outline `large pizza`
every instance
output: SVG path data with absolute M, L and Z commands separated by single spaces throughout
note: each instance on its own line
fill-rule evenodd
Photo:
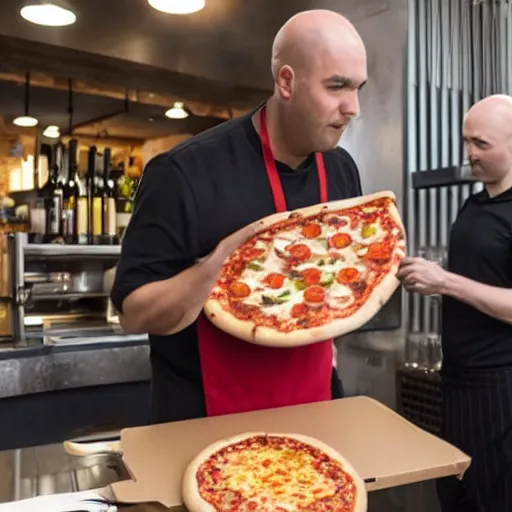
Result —
M 367 493 L 363 481 L 346 459 L 328 445 L 312 437 L 295 434 L 271 434 L 254 432 L 239 435 L 213 443 L 198 454 L 189 464 L 184 474 L 182 485 L 182 496 L 188 512 L 367 512 Z
M 396 198 L 392 192 L 385 191 L 361 197 L 326 203 L 289 212 L 274 214 L 263 219 L 261 231 L 242 245 L 226 260 L 219 279 L 204 307 L 206 316 L 219 328 L 242 340 L 263 345 L 278 346 L 297 346 L 330 339 L 355 330 L 369 321 L 390 298 L 399 285 L 396 275 L 401 260 L 405 255 L 405 230 L 396 206 Z

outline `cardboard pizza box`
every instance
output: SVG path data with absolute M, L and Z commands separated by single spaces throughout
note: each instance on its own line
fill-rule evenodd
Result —
M 212 442 L 235 434 L 252 431 L 295 433 L 309 435 L 327 443 L 347 458 L 366 483 L 368 491 L 378 490 L 450 475 L 462 476 L 472 461 L 468 456 L 451 445 L 415 426 L 387 407 L 368 397 L 354 397 L 319 403 L 238 414 L 184 421 L 151 426 L 125 429 L 121 433 L 121 446 L 124 462 L 133 479 L 112 484 L 110 490 L 120 503 L 160 503 L 174 511 L 182 510 L 180 491 L 182 475 L 188 463 L 200 451 Z

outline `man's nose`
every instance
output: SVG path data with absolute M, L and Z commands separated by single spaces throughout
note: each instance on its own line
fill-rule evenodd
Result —
M 472 160 L 477 159 L 477 149 L 476 149 L 474 144 L 470 143 L 468 143 L 466 149 L 469 159 Z
M 352 91 L 347 91 L 347 93 L 344 97 L 341 105 L 340 106 L 340 112 L 343 116 L 348 117 L 357 117 L 360 113 L 360 106 L 358 94 L 357 89 Z

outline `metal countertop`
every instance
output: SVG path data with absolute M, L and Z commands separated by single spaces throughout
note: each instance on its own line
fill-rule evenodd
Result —
M 52 445 L 0 452 L 0 504 L 51 494 L 84 491 L 101 488 L 127 477 L 115 459 L 106 455 L 81 457 L 71 457 L 65 451 L 61 443 Z M 140 512 L 160 512 L 168 509 L 155 503 L 119 507 L 121 511 Z
M 0 345 L 0 399 L 36 393 L 110 384 L 150 380 L 149 347 L 147 337 L 142 336 L 128 341 L 92 342 L 79 344 L 41 345 L 13 348 Z

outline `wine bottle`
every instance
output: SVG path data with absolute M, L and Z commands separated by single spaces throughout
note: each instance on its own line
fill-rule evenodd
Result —
M 68 170 L 67 179 L 63 188 L 63 202 L 62 225 L 63 236 L 74 236 L 79 233 L 78 218 L 79 185 L 79 181 L 77 159 L 77 140 L 71 139 L 68 146 Z
M 93 235 L 96 237 L 101 237 L 103 230 L 103 174 L 99 175 L 97 171 L 99 166 L 101 171 L 102 160 L 97 153 L 95 163 L 95 170 L 92 182 L 93 214 Z
M 103 173 L 103 219 L 102 234 L 113 237 L 117 234 L 116 212 L 116 201 L 115 184 L 111 176 L 111 148 L 106 148 L 104 152 Z
M 97 167 L 98 153 L 97 148 L 94 146 L 89 149 L 88 156 L 88 165 L 86 181 L 87 207 L 87 213 L 88 227 L 87 232 L 90 243 L 94 243 L 96 237 L 102 235 L 102 187 L 97 175 Z
M 76 211 L 76 222 L 78 239 L 78 243 L 83 244 L 89 243 L 89 220 L 88 213 L 89 209 L 88 206 L 87 183 L 87 176 L 84 180 L 78 180 L 78 189 L 79 193 Z
M 87 232 L 89 243 L 92 243 L 93 225 L 93 191 L 94 187 L 93 185 L 94 177 L 96 169 L 96 164 L 97 148 L 93 146 L 89 148 L 88 155 L 88 161 L 86 177 L 86 186 L 87 208 Z
M 45 231 L 47 235 L 55 236 L 60 235 L 62 231 L 61 227 L 63 199 L 63 187 L 60 178 L 60 166 L 62 162 L 62 145 L 58 143 L 49 148 L 50 157 L 49 176 L 47 181 L 41 190 L 41 195 L 44 199 L 44 203 L 46 220 Z M 44 152 L 48 153 L 48 149 Z

